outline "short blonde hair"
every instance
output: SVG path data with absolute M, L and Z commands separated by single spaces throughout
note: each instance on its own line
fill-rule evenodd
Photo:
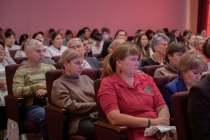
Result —
M 182 74 L 187 71 L 190 70 L 196 70 L 200 72 L 203 72 L 208 70 L 208 66 L 203 55 L 199 51 L 195 50 L 190 50 L 185 53 L 184 53 L 180 59 L 178 70 L 178 76 L 183 79 L 183 75 Z
M 81 52 L 74 49 L 66 49 L 62 54 L 59 61 L 60 66 L 64 69 L 65 69 L 64 64 L 66 62 L 68 62 L 79 57 L 83 57 L 82 53 Z

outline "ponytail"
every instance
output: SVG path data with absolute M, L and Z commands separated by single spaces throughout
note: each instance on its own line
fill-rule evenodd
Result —
M 102 76 L 101 77 L 103 78 L 107 76 L 110 76 L 113 72 L 114 74 L 114 70 L 113 67 L 111 63 L 112 63 L 111 60 L 112 62 L 111 58 L 112 60 L 112 55 L 110 54 L 106 56 L 103 63 L 104 63 L 103 66 Z

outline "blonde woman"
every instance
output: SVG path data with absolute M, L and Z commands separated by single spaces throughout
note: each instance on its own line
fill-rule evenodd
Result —
M 198 51 L 194 50 L 190 50 L 183 54 L 183 55 L 180 60 L 178 70 L 178 78 L 167 84 L 164 88 L 163 96 L 166 102 L 170 112 L 171 117 L 173 117 L 173 115 L 171 103 L 170 99 L 172 95 L 178 92 L 187 91 L 189 91 L 190 88 L 202 78 L 202 73 L 208 69 L 208 66 L 203 55 Z
M 64 72 L 60 78 L 54 81 L 52 91 L 52 101 L 55 105 L 59 107 L 66 108 L 71 112 L 71 116 L 69 120 L 69 134 L 74 134 L 81 135 L 90 139 L 96 139 L 95 136 L 94 124 L 89 116 L 91 113 L 96 111 L 95 92 L 94 94 L 93 80 L 92 80 L 86 75 L 80 75 L 82 71 L 83 65 L 83 54 L 80 52 L 74 49 L 68 49 L 63 52 L 63 53 L 60 58 L 59 62 L 61 66 L 64 70 Z

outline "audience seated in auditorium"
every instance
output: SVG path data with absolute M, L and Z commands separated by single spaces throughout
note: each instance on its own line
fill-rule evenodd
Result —
M 164 65 L 164 60 L 166 51 L 168 44 L 170 41 L 170 40 L 166 35 L 162 33 L 157 33 L 159 34 L 155 34 L 151 41 L 152 45 L 154 49 L 154 54 L 150 56 L 150 58 L 144 61 L 142 65 L 144 66 L 153 65 Z
M 45 49 L 43 45 L 40 41 L 34 39 L 30 39 L 26 41 L 25 45 L 25 49 L 26 55 L 28 59 L 28 64 L 22 66 L 18 68 L 14 76 L 13 83 L 13 92 L 15 97 L 20 97 L 24 98 L 23 109 L 23 114 L 25 118 L 25 120 L 31 121 L 31 122 L 35 123 L 41 127 L 41 132 L 44 140 L 49 140 L 49 138 L 47 132 L 45 113 L 45 109 L 41 106 L 47 104 L 43 104 L 46 98 L 45 97 L 47 93 L 46 86 L 45 73 L 46 71 L 55 69 L 55 67 L 51 65 L 45 64 L 42 63 L 43 60 L 45 56 Z
M 115 39 L 125 39 L 123 40 L 127 41 L 127 33 L 123 30 L 118 30 L 115 35 L 114 38 Z
M 170 43 L 166 50 L 165 59 L 165 65 L 162 67 L 155 70 L 154 76 L 168 75 L 177 74 L 178 74 L 178 71 L 179 61 L 182 55 L 186 52 L 185 47 L 181 42 L 173 42 L 171 43 Z
M 93 40 L 93 35 L 97 33 L 99 33 L 98 29 L 93 29 L 90 35 L 90 36 Z
M 97 33 L 93 35 L 92 42 L 91 51 L 92 49 L 92 54 L 100 54 L 102 50 L 103 45 L 102 47 L 101 45 L 102 35 L 99 33 Z
M 187 35 L 193 33 L 189 30 L 185 30 L 183 33 L 183 39 L 185 40 L 182 40 L 182 42 L 186 47 L 188 45 L 187 40 Z
M 195 50 L 195 48 L 194 43 L 193 43 L 196 36 L 194 35 L 196 34 L 190 33 L 186 36 L 187 43 L 186 47 L 186 51 L 191 50 Z
M 170 40 L 169 45 L 171 42 L 175 42 L 175 37 L 173 33 L 169 32 L 165 34 L 169 37 Z
M 7 55 L 10 57 L 9 50 L 19 50 L 20 48 L 20 46 L 19 45 L 15 45 L 16 38 L 15 37 L 15 33 L 10 29 L 9 29 L 4 33 L 5 37 L 6 41 L 5 39 L 6 46 L 5 47 Z
M 181 41 L 179 37 L 180 35 L 180 31 L 176 29 L 175 29 L 171 31 L 171 34 L 172 32 L 175 38 L 175 42 L 180 42 Z
M 84 27 L 81 31 L 81 35 L 82 35 L 89 39 L 89 40 L 92 45 L 92 39 L 90 37 L 90 32 L 91 34 L 90 28 L 86 27 Z
M 44 43 L 42 43 L 46 46 L 50 46 L 51 39 L 52 35 L 55 31 L 54 29 L 50 28 L 48 32 L 48 37 L 44 39 Z
M 83 57 L 85 53 L 85 47 L 84 47 L 82 42 L 81 39 L 77 38 L 73 38 L 69 40 L 68 45 L 67 45 L 69 49 L 75 49 L 81 52 L 83 55 Z M 94 58 L 92 57 L 84 57 L 84 58 L 83 60 L 83 64 L 84 62 L 83 68 L 98 69 L 100 68 L 99 62 Z
M 200 31 L 199 34 L 200 35 L 205 38 L 204 39 L 208 38 L 207 37 L 207 33 L 205 29 L 204 29 Z
M 91 48 L 91 44 L 89 40 L 89 39 L 84 36 L 80 36 L 79 38 L 79 40 L 80 38 L 83 43 L 84 49 L 85 47 L 85 52 L 84 57 L 93 57 Z
M 88 138 L 92 140 L 96 139 L 95 131 L 94 129 L 94 125 L 91 117 L 90 116 L 94 117 L 94 114 L 96 114 L 96 106 L 94 89 L 93 84 L 93 80 L 91 79 L 86 75 L 80 75 L 82 71 L 84 63 L 83 62 L 83 54 L 80 52 L 76 50 L 72 49 L 67 49 L 61 56 L 59 62 L 61 66 L 64 70 L 64 72 L 60 78 L 54 81 L 52 91 L 51 98 L 52 96 L 52 101 L 55 105 L 59 107 L 68 109 L 71 115 L 69 117 L 69 134 L 74 134 L 81 135 Z
M 61 37 L 62 35 L 63 40 L 63 44 L 61 45 L 67 46 L 68 41 L 65 40 L 65 33 L 63 29 L 58 29 L 57 32 L 60 33 Z
M 210 132 L 209 134 L 210 126 L 209 124 L 210 120 L 210 91 L 210 75 L 208 75 L 200 81 L 196 83 L 196 84 L 192 86 L 189 92 L 188 103 L 188 118 L 192 136 L 193 138 L 193 140 L 206 140 L 210 139 Z
M 204 57 L 203 56 L 199 51 L 193 50 L 189 50 L 183 54 L 180 60 L 178 70 L 178 78 L 167 84 L 164 88 L 163 92 L 163 96 L 169 109 L 171 117 L 173 117 L 172 107 L 171 105 L 171 101 L 170 99 L 172 95 L 178 92 L 186 91 L 190 90 L 190 88 L 202 78 L 202 73 L 208 69 L 208 67 Z
M 98 94 L 97 98 L 107 118 L 112 125 L 123 125 L 128 127 L 126 134 L 127 139 L 135 139 L 154 140 L 158 138 L 152 137 L 144 137 L 144 131 L 146 127 L 154 126 L 159 125 L 169 125 L 169 112 L 164 100 L 156 85 L 151 77 L 146 74 L 138 73 L 138 61 L 140 53 L 135 44 L 127 42 L 122 44 L 113 51 L 112 55 L 107 56 L 104 61 L 104 66 L 102 74 L 102 80 Z
M 200 36 L 201 35 L 196 35 L 194 39 L 193 44 L 195 48 L 195 49 L 199 51 L 203 54 L 203 45 L 205 42 L 205 41 L 204 37 Z
M 203 57 L 204 56 L 206 61 L 208 65 L 208 70 L 202 74 L 205 74 L 210 73 L 210 38 L 208 38 L 203 45 L 202 49 L 203 47 L 203 55 L 204 53 Z
M 26 41 L 29 37 L 27 34 L 23 34 L 22 36 L 21 34 L 19 41 L 19 45 L 21 46 L 20 50 L 18 50 L 15 54 L 14 58 L 21 57 L 26 57 L 26 55 L 24 49 L 24 45 Z
M 148 39 L 146 35 L 144 34 L 136 34 L 136 36 L 134 38 L 134 43 L 139 47 L 141 55 L 140 59 L 150 58 L 151 54 L 152 56 L 154 52 L 152 50 L 148 45 Z
M 67 49 L 67 47 L 62 45 L 63 43 L 63 38 L 61 34 L 57 32 L 54 32 L 52 35 L 51 41 L 52 41 L 51 47 L 50 45 L 46 50 L 46 54 L 45 55 L 50 58 L 52 58 L 52 56 L 61 56 L 63 52 Z
M 35 33 L 34 33 L 32 37 L 34 39 L 41 41 L 43 44 L 44 40 L 44 33 L 40 31 Z M 44 48 L 48 48 L 49 47 L 44 45 Z
M 66 46 L 67 46 L 68 41 L 72 38 L 73 38 L 73 34 L 71 30 L 67 30 L 65 34 L 65 38 L 66 44 L 63 45 Z
M 103 48 L 99 56 L 98 55 L 98 60 L 101 61 L 103 61 L 105 57 L 109 54 L 112 54 L 113 50 L 112 46 L 111 48 L 110 45 L 111 44 L 113 40 L 111 39 L 107 39 L 109 40 L 105 40 L 103 44 Z
M 5 140 L 7 124 L 7 119 L 5 107 L 5 101 L 4 97 L 9 94 L 7 92 L 7 87 L 5 73 L 5 68 L 6 66 L 11 64 L 15 64 L 14 60 L 12 58 L 8 57 L 6 57 L 6 54 L 4 42 L 1 42 L 0 40 L 0 115 L 1 113 L 0 118 L 0 140 Z

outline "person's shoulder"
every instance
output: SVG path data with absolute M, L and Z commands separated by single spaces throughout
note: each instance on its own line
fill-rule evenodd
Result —
M 42 67 L 43 66 L 45 70 L 55 70 L 56 69 L 53 65 L 49 64 L 42 63 Z
M 85 81 L 91 81 L 92 82 L 93 81 L 89 76 L 85 75 L 80 75 L 80 80 Z

